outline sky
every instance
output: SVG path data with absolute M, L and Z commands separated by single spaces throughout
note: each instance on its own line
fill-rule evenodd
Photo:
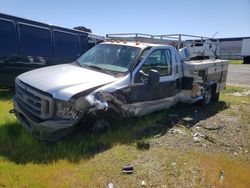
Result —
M 232 37 L 239 37 L 250 36 L 250 0 L 63 0 L 42 0 L 38 1 L 32 0 L 0 0 L 0 12 L 3 13 L 29 19 L 60 26 L 70 28 L 77 26 L 84 26 L 90 28 L 94 34 L 103 35 L 110 33 L 128 33 L 132 32 L 154 34 L 168 34 L 179 33 L 211 37 L 217 32 L 215 38 Z

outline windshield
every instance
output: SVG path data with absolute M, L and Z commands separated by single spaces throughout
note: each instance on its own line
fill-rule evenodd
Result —
M 140 48 L 136 47 L 120 45 L 106 44 L 99 44 L 92 48 L 81 56 L 78 60 L 77 60 L 80 65 L 88 67 L 88 66 L 93 67 L 93 66 L 110 71 L 120 72 L 124 73 L 128 71 L 129 68 L 134 61 L 140 50 Z

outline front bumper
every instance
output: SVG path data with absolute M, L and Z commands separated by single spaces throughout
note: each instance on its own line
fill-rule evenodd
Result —
M 23 127 L 25 127 L 32 135 L 40 140 L 46 141 L 49 142 L 54 142 L 62 138 L 71 132 L 78 122 L 80 120 L 66 119 L 68 120 L 58 119 L 53 119 L 42 121 L 38 119 L 31 114 L 26 110 L 14 99 L 13 102 L 14 107 L 16 116 L 21 123 Z

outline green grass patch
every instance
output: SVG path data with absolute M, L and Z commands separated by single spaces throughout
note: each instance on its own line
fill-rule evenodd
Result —
M 236 93 L 240 94 L 245 92 L 249 92 L 250 90 L 250 88 L 246 88 L 235 86 L 227 86 L 226 89 L 221 92 L 220 99 L 222 101 L 226 101 L 228 103 L 237 105 L 238 104 L 250 104 L 250 96 L 235 96 Z
M 237 86 L 226 86 L 226 89 L 222 91 L 222 94 L 231 94 L 237 92 L 243 92 L 249 90 L 249 88 L 245 88 Z
M 135 134 L 138 132 L 157 121 L 163 116 L 164 112 L 158 112 L 142 118 L 134 118 L 126 120 L 123 122 L 113 122 L 111 129 L 103 133 L 94 133 L 84 128 L 86 124 L 80 124 L 74 132 L 63 140 L 52 145 L 48 145 L 33 138 L 26 129 L 22 127 L 13 114 L 7 113 L 13 108 L 10 101 L 6 100 L 8 98 L 12 99 L 13 94 L 9 92 L 9 96 L 5 93 L 4 93 L 0 102 L 0 156 L 4 157 L 18 164 L 36 163 L 43 164 L 47 163 L 48 164 L 61 160 L 65 160 L 76 163 L 83 159 L 88 159 L 99 153 L 109 149 L 118 144 L 129 144 L 133 143 L 137 140 L 141 139 L 145 135 Z
M 243 60 L 242 59 L 240 60 L 231 60 L 230 59 L 229 64 L 243 64 Z
M 167 114 L 177 114 L 179 117 L 190 116 L 194 113 L 197 107 L 195 105 L 183 104 L 180 103 L 164 111 L 157 112 L 141 118 L 133 118 L 118 122 L 116 121 L 112 122 L 112 127 L 107 131 L 103 133 L 94 133 L 85 129 L 85 124 L 80 124 L 74 132 L 61 141 L 51 145 L 48 145 L 33 138 L 26 129 L 22 127 L 13 114 L 7 113 L 13 106 L 6 100 L 0 102 L 2 108 L 0 115 L 1 118 L 0 123 L 0 155 L 18 164 L 35 163 L 46 163 L 48 164 L 60 160 L 65 160 L 77 163 L 78 162 L 83 159 L 88 159 L 99 153 L 109 149 L 116 145 L 122 144 L 129 145 L 133 144 L 138 141 L 153 137 L 156 135 L 164 135 L 171 126 L 160 126 L 157 124 L 168 124 L 169 120 Z M 227 108 L 226 104 L 223 101 L 213 105 L 213 108 L 200 109 L 204 111 L 204 119 L 217 113 Z

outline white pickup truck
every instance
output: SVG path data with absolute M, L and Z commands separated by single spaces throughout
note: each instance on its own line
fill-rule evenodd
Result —
M 199 101 L 205 105 L 213 101 L 218 101 L 219 96 L 219 92 L 225 88 L 226 78 L 228 66 L 228 61 L 220 60 L 184 61 L 189 55 L 186 48 L 178 50 L 174 47 L 169 45 L 160 44 L 146 43 L 135 41 L 110 40 L 102 43 L 92 48 L 81 56 L 79 59 L 71 64 L 64 64 L 38 69 L 19 75 L 16 79 L 16 94 L 14 98 L 14 111 L 16 116 L 24 127 L 34 136 L 42 140 L 49 141 L 55 141 L 67 135 L 78 123 L 83 118 L 94 115 L 99 119 L 101 115 L 109 113 L 114 116 L 126 117 L 135 116 L 141 116 L 170 107 L 180 101 L 184 102 L 193 103 Z

